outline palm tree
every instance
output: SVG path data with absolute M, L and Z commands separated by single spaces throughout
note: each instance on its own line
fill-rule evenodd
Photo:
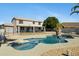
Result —
M 71 10 L 71 14 L 69 15 L 75 14 L 73 13 L 77 13 L 78 15 L 79 11 L 79 2 L 78 4 L 74 6 Z
M 57 23 L 55 28 L 56 34 L 57 36 L 61 36 L 61 29 L 65 27 L 61 24 L 59 23 Z

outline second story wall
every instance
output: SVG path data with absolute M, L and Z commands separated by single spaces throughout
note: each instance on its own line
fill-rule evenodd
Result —
M 23 20 L 16 20 L 16 25 L 21 25 L 32 26 L 42 26 L 43 22 L 35 21 L 29 21 L 25 20 L 27 21 Z

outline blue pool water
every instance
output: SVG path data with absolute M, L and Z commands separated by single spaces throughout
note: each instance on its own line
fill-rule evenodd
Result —
M 58 38 L 56 37 L 58 36 L 53 35 L 55 36 L 48 36 L 45 38 L 36 38 L 24 39 L 25 40 L 29 40 L 31 42 L 20 43 L 22 44 L 12 43 L 11 45 L 14 49 L 19 50 L 28 50 L 33 48 L 39 44 L 41 43 L 46 44 L 51 44 L 62 43 L 66 43 L 68 41 L 64 40 L 66 39 L 62 37 Z

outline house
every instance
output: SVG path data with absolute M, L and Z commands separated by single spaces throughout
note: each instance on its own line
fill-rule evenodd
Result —
M 64 22 L 62 23 L 64 27 L 62 30 L 62 32 L 69 32 L 67 33 L 74 32 L 79 33 L 79 22 Z
M 9 23 L 3 24 L 2 25 L 5 30 L 6 33 L 15 33 L 28 32 L 38 32 L 45 31 L 45 27 L 41 25 L 44 23 L 41 21 L 37 21 L 28 19 L 18 18 L 13 17 L 13 20 L 12 18 L 10 25 Z

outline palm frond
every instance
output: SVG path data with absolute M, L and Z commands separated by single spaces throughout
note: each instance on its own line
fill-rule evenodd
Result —
M 79 9 L 79 6 L 77 5 L 75 6 L 71 9 L 71 11 L 75 11 L 78 7 Z
M 78 15 L 79 11 L 79 10 L 76 10 L 70 13 L 70 15 L 71 15 L 75 13 L 77 13 Z

